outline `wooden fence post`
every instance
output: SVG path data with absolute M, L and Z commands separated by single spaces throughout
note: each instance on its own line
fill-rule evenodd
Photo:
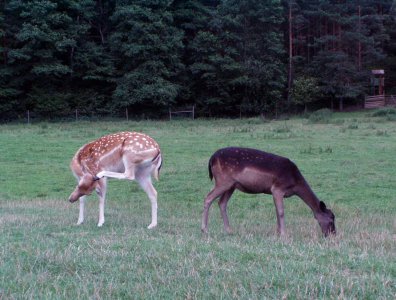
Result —
M 30 124 L 30 110 L 28 110 L 27 113 L 27 123 Z

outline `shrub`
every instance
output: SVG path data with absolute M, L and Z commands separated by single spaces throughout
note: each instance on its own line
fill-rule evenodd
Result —
M 313 123 L 328 123 L 331 118 L 333 113 L 332 110 L 325 108 L 326 109 L 321 109 L 314 112 L 309 116 L 309 121 Z
M 370 115 L 373 117 L 383 117 L 383 116 L 387 117 L 391 115 L 396 115 L 396 110 L 395 108 L 391 108 L 387 107 L 389 108 L 382 108 L 375 111 Z
M 354 123 L 353 124 L 349 124 L 348 127 L 348 129 L 358 129 L 358 127 L 359 129 L 358 124 Z

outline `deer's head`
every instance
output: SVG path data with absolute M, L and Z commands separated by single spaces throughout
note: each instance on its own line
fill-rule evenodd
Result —
M 69 201 L 73 203 L 74 202 L 76 201 L 82 196 L 91 194 L 94 189 L 95 189 L 97 185 L 97 181 L 95 181 L 95 177 L 88 173 L 86 174 L 85 174 L 81 177 L 77 186 L 70 196 L 69 197 Z
M 325 237 L 326 237 L 330 234 L 336 235 L 335 220 L 335 216 L 331 210 L 327 208 L 324 202 L 320 201 L 320 213 L 316 214 L 315 217 L 317 220 Z

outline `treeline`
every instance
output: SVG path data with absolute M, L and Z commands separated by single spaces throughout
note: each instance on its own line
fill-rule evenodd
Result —
M 128 0 L 121 1 L 92 0 L 2 0 L 0 6 L 0 120 L 19 118 L 29 109 L 43 116 L 61 117 L 76 109 L 83 113 L 117 115 L 128 110 L 130 116 L 161 117 L 170 106 L 179 107 L 194 104 L 200 116 L 211 116 L 266 113 L 276 114 L 308 106 L 319 107 L 345 103 L 358 103 L 364 94 L 369 92 L 370 70 L 377 68 L 385 69 L 388 86 L 396 87 L 396 35 L 395 8 L 392 0 L 310 1 L 242 0 Z

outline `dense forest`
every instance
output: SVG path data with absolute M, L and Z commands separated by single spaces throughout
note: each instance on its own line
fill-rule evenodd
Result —
M 396 4 L 390 0 L 309 0 L 295 1 L 265 0 L 32 0 L 0 0 L 0 120 L 22 118 L 28 109 L 43 117 L 66 117 L 77 109 L 82 114 L 119 116 L 127 111 L 130 116 L 163 117 L 170 107 L 194 105 L 200 116 L 227 116 L 267 114 L 272 115 L 324 107 L 338 108 L 349 105 L 360 105 L 365 94 L 370 94 L 371 69 L 385 69 L 386 93 L 396 94 Z

